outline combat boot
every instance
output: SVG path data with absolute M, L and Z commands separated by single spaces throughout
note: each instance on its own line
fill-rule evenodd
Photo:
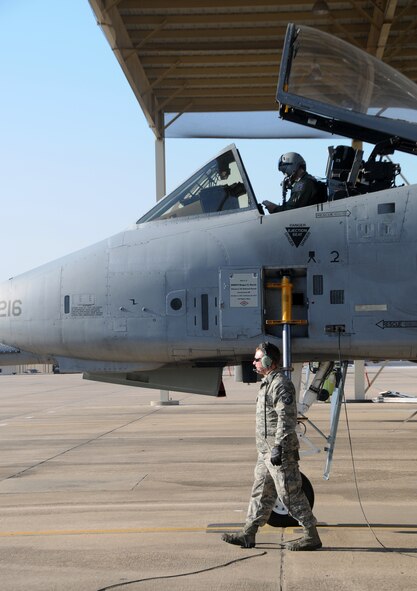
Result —
M 308 528 L 304 528 L 304 536 L 299 539 L 285 544 L 285 549 L 292 551 L 311 551 L 316 550 L 322 547 L 322 543 L 319 536 L 316 526 L 312 526 Z
M 257 528 L 252 527 L 247 529 L 243 529 L 241 532 L 235 533 L 224 533 L 221 539 L 226 542 L 230 544 L 237 545 L 243 548 L 251 548 L 255 547 L 255 539 Z

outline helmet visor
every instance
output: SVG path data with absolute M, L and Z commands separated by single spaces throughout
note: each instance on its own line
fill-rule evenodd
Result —
M 289 175 L 292 174 L 293 170 L 293 163 L 283 161 L 282 156 L 279 161 L 278 166 L 279 171 L 285 175 Z

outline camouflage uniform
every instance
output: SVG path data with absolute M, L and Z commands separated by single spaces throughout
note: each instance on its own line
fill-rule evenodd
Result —
M 298 466 L 299 456 L 298 452 L 299 444 L 296 432 L 297 416 L 297 409 L 295 388 L 290 380 L 281 372 L 274 370 L 263 378 L 257 399 L 256 414 L 256 442 L 258 453 L 258 458 L 255 469 L 255 478 L 250 499 L 244 532 L 255 534 L 259 526 L 263 526 L 268 520 L 276 501 L 277 496 L 285 505 L 292 516 L 305 528 L 315 527 L 317 522 L 312 512 L 308 501 L 301 487 L 301 477 Z M 282 446 L 282 464 L 278 466 L 273 466 L 270 461 L 270 454 L 273 447 L 278 445 Z

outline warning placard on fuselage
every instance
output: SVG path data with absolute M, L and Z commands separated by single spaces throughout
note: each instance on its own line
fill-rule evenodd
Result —
M 222 340 L 239 339 L 246 339 L 261 335 L 263 331 L 263 326 L 261 280 L 261 268 L 239 268 L 235 269 L 223 268 L 220 272 L 220 282 L 219 291 L 220 297 L 219 312 L 220 335 Z
M 230 307 L 233 308 L 258 307 L 259 291 L 257 274 L 253 273 L 234 273 L 230 275 Z

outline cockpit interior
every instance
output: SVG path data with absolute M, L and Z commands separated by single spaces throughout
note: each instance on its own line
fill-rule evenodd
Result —
M 358 147 L 342 145 L 329 147 L 329 152 L 326 173 L 326 180 L 328 200 L 336 200 L 354 195 L 370 193 L 395 187 L 397 178 L 401 171 L 400 165 L 392 161 L 389 157 L 395 150 L 395 138 L 391 141 L 383 141 L 375 146 L 367 160 L 363 159 L 364 151 Z
M 150 221 L 172 219 L 205 214 L 220 214 L 257 208 L 257 204 L 242 162 L 235 146 L 230 146 L 205 165 L 171 193 L 162 200 L 136 223 L 142 223 Z
M 210 215 L 221 215 L 253 209 L 264 213 L 262 206 L 258 204 L 237 149 L 233 144 L 227 148 L 154 206 L 150 211 L 138 220 L 138 224 L 151 221 L 183 219 L 191 216 Z M 343 145 L 329 147 L 329 151 L 325 177 L 326 188 L 324 201 L 331 201 L 355 195 L 364 194 L 395 187 L 397 178 L 401 171 L 400 165 L 385 159 L 395 152 L 395 138 L 391 141 L 383 141 L 376 145 L 367 160 L 363 159 L 364 151 L 358 147 Z

